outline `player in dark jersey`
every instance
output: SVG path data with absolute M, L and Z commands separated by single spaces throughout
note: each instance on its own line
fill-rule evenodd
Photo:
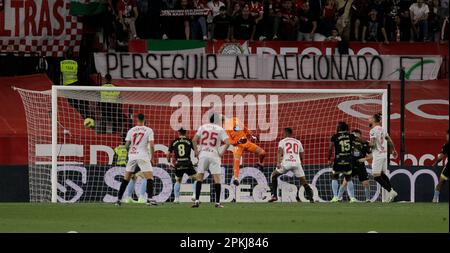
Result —
M 172 141 L 172 142 L 168 149 L 167 158 L 169 165 L 175 168 L 175 176 L 176 182 L 174 188 L 175 203 L 179 203 L 181 181 L 184 174 L 187 174 L 191 179 L 195 180 L 196 171 L 193 164 L 191 160 L 191 152 L 193 149 L 193 144 L 191 139 L 186 137 L 186 130 L 182 128 L 178 131 L 179 133 L 179 137 Z M 175 156 L 175 165 L 171 159 L 173 158 L 172 154 L 176 155 Z M 193 195 L 195 192 L 195 181 L 194 181 L 193 188 Z
M 442 188 L 449 177 L 449 165 L 448 160 L 442 171 L 439 182 L 436 187 L 433 199 L 433 202 L 438 203 L 439 201 L 439 195 Z M 442 160 L 446 157 L 448 158 L 449 152 L 449 132 L 447 129 L 447 133 L 446 137 L 447 141 L 443 146 L 441 151 L 436 160 L 433 164 L 433 166 L 435 166 Z
M 361 138 L 361 131 L 358 129 L 356 129 L 351 132 L 355 137 L 354 145 L 352 151 L 352 177 L 357 177 L 362 184 L 364 188 L 366 202 L 370 202 L 370 190 L 369 179 L 365 164 L 365 162 L 370 156 L 371 151 L 370 148 L 369 143 Z M 345 191 L 346 186 L 349 193 L 354 191 L 354 187 L 353 182 L 348 183 L 345 178 L 338 193 Z M 338 196 L 341 201 L 343 196 Z
M 339 201 L 338 195 L 339 185 L 339 175 L 343 174 L 346 181 L 350 183 L 352 179 L 352 151 L 354 144 L 355 138 L 349 131 L 349 126 L 344 122 L 339 122 L 337 126 L 337 133 L 332 136 L 329 147 L 328 158 L 329 164 L 333 169 L 333 177 L 332 182 L 333 198 L 330 202 L 335 202 Z M 353 202 L 354 192 L 348 192 Z M 334 150 L 334 158 L 332 161 L 333 148 Z

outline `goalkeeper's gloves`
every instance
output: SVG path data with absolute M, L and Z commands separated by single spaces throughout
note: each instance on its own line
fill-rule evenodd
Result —
M 248 141 L 247 140 L 246 138 L 242 138 L 238 140 L 237 143 L 238 144 L 244 144 Z
M 248 134 L 247 137 L 248 138 L 253 142 L 257 142 L 258 141 L 258 137 L 252 134 Z

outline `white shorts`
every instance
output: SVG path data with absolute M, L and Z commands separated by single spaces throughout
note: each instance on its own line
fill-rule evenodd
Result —
M 221 162 L 220 158 L 206 157 L 200 157 L 197 166 L 197 173 L 205 174 L 204 173 L 207 169 L 212 175 L 222 174 L 221 166 Z
M 283 164 L 281 168 L 277 168 L 276 171 L 281 174 L 285 174 L 289 171 L 293 171 L 295 177 L 305 177 L 305 174 L 303 169 L 300 163 L 293 163 L 289 164 Z
M 382 172 L 386 174 L 387 172 L 387 157 L 384 155 L 380 156 L 375 156 L 373 157 L 372 166 L 372 174 L 381 174 Z
M 151 163 L 148 161 L 140 159 L 136 160 L 129 160 L 126 166 L 126 170 L 125 171 L 134 173 L 134 171 L 135 173 L 138 166 L 142 172 L 153 172 L 153 169 Z

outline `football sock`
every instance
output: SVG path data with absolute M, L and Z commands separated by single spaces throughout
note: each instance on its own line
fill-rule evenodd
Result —
M 350 198 L 354 198 L 354 185 L 352 180 L 350 180 L 349 182 L 348 180 L 347 191 Z
M 434 198 L 434 200 L 438 200 L 439 198 L 440 192 L 439 191 L 435 191 L 434 194 L 433 200 Z
M 342 198 L 345 191 L 345 189 L 341 184 L 339 187 L 338 194 L 338 198 L 341 199 Z
M 374 177 L 374 180 L 378 182 L 384 189 L 390 192 L 392 188 L 391 187 L 389 183 L 384 180 L 381 176 L 377 176 L 379 177 Z
M 332 185 L 333 197 L 337 197 L 338 195 L 338 191 L 339 185 L 338 180 L 334 179 L 332 181 Z
M 313 198 L 313 192 L 310 186 L 308 185 L 310 184 L 305 184 L 304 186 L 307 198 L 310 199 L 308 198 Z
M 143 181 L 140 188 L 139 198 L 144 198 L 147 190 L 147 180 L 143 180 Z
M 194 181 L 192 185 L 192 193 L 195 194 L 196 192 L 196 185 L 197 181 Z
M 153 190 L 154 186 L 153 188 L 154 180 L 152 179 L 147 179 L 147 188 L 146 186 L 147 192 L 147 197 L 148 199 L 152 199 L 153 197 Z
M 233 175 L 236 179 L 237 178 L 239 174 L 240 164 L 240 158 L 234 158 L 233 165 Z
M 390 184 L 390 180 L 385 174 L 381 174 L 381 176 L 386 182 L 390 189 L 391 188 L 392 190 L 391 182 Z
M 214 184 L 215 194 L 215 201 L 216 203 L 220 203 L 221 189 L 221 185 L 220 183 L 218 184 Z
M 366 200 L 369 200 L 370 198 L 370 191 L 369 187 L 364 187 L 365 196 Z
M 278 177 L 272 176 L 271 181 L 272 179 L 272 196 L 277 197 L 278 180 Z
M 123 178 L 119 189 L 118 196 L 118 198 L 119 202 L 122 198 L 127 186 L 129 182 L 130 181 L 128 181 L 124 179 Z
M 133 193 L 135 186 L 136 180 L 130 180 L 127 186 L 126 191 L 129 198 L 132 198 Z
M 174 194 L 175 198 L 179 198 L 180 194 L 180 183 L 176 182 L 174 186 Z
M 199 200 L 201 191 L 202 183 L 203 182 L 197 181 L 196 184 L 196 189 L 195 193 L 196 191 L 195 199 L 198 200 Z

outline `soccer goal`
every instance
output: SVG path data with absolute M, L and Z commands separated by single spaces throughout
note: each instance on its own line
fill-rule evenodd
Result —
M 154 130 L 156 149 L 153 162 L 156 187 L 155 192 L 157 201 L 164 202 L 173 200 L 172 188 L 174 181 L 174 173 L 166 164 L 165 152 L 173 139 L 177 137 L 177 130 L 182 127 L 188 131 L 188 136 L 192 137 L 199 126 L 207 121 L 211 112 L 219 113 L 226 118 L 236 117 L 259 139 L 256 143 L 267 152 L 263 170 L 257 167 L 257 155 L 245 151 L 241 160 L 240 187 L 232 186 L 232 152 L 228 152 L 222 161 L 223 173 L 223 202 L 265 202 L 269 194 L 270 175 L 276 166 L 277 144 L 282 138 L 283 128 L 293 128 L 294 136 L 302 142 L 305 150 L 304 168 L 306 176 L 314 191 L 316 201 L 327 202 L 332 198 L 331 181 L 331 169 L 327 164 L 328 145 L 339 121 L 346 121 L 352 129 L 361 129 L 363 138 L 368 139 L 369 128 L 367 117 L 382 111 L 384 127 L 388 124 L 388 92 L 384 89 L 259 89 L 237 88 L 190 88 L 54 86 L 48 91 L 36 91 L 17 89 L 22 98 L 26 114 L 28 136 L 30 198 L 32 202 L 115 202 L 124 168 L 115 159 L 115 148 L 124 143 L 124 137 L 128 129 L 135 124 L 134 117 L 140 113 L 145 115 L 147 125 Z M 280 201 L 288 202 L 295 201 L 297 194 L 304 200 L 302 187 L 297 191 L 298 182 L 291 172 L 279 178 Z M 382 195 L 380 188 L 370 177 L 370 188 L 372 200 L 379 201 Z M 360 182 L 354 179 L 356 199 L 364 200 L 364 191 Z M 142 182 L 138 177 L 136 184 L 136 192 Z M 190 195 L 190 188 L 185 185 L 186 195 Z M 211 176 L 206 174 L 206 183 L 210 182 Z M 182 182 L 191 183 L 186 176 Z M 214 197 L 206 192 L 206 199 Z

